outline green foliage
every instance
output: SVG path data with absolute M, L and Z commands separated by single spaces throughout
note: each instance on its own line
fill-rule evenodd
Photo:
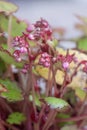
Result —
M 35 96 L 35 101 L 34 101 L 36 106 L 41 107 L 41 103 L 39 99 L 39 97 L 36 93 Z M 31 94 L 29 97 L 30 102 L 31 101 L 33 101 L 33 98 Z
M 17 112 L 13 112 L 15 113 L 10 114 L 8 117 L 6 121 L 10 124 L 14 124 L 19 125 L 24 121 L 26 120 L 26 118 L 24 114 Z
M 3 60 L 0 59 L 0 76 L 2 76 L 6 69 L 6 66 Z
M 65 101 L 63 99 L 54 97 L 48 97 L 44 98 L 44 99 L 48 105 L 51 105 L 49 106 L 53 109 L 56 109 L 61 110 L 67 107 L 69 107 L 69 104 Z
M 87 51 L 87 38 L 85 37 L 86 38 L 82 38 L 78 40 L 78 44 L 77 45 L 78 49 L 82 50 Z
M 0 96 L 4 98 L 5 98 L 10 102 L 20 101 L 24 99 L 23 98 L 21 90 L 20 90 L 15 82 L 11 82 L 10 80 L 1 80 L 0 78 L 0 83 L 5 86 L 5 87 L 7 90 L 7 92 L 2 92 Z
M 24 64 L 24 62 L 16 62 L 15 58 L 9 53 L 11 52 L 8 52 L 8 51 L 1 48 L 0 49 L 0 57 L 5 63 L 9 64 L 13 64 L 17 67 L 22 68 Z
M 71 117 L 70 116 L 69 113 L 58 113 L 57 116 L 58 120 L 62 119 L 66 119 Z M 68 125 L 74 124 L 74 122 L 72 121 L 67 121 L 69 122 L 65 121 L 67 122 L 62 122 L 58 125 L 61 127 L 67 124 Z
M 7 90 L 4 85 L 0 84 L 0 93 L 5 92 L 7 92 Z
M 8 45 L 6 44 L 6 42 L 3 43 L 1 42 L 2 44 L 1 44 L 1 47 L 6 50 L 8 49 Z M 5 44 L 4 44 L 5 43 Z
M 0 46 L 2 46 L 4 44 L 8 45 L 6 44 L 7 42 L 7 40 L 5 36 L 0 36 Z M 0 31 L 1 33 L 1 29 Z
M 9 79 L 0 79 L 0 97 L 3 103 L 3 106 L 6 105 L 11 108 L 12 111 L 15 111 L 15 107 L 14 104 L 15 102 L 18 106 L 16 107 L 16 111 L 21 111 L 20 110 L 20 105 L 18 101 L 22 101 L 20 102 L 24 104 L 22 111 L 27 114 L 28 112 L 29 116 L 30 120 L 29 120 L 32 125 L 32 129 L 34 129 L 33 126 L 37 127 L 34 123 L 38 119 L 32 119 L 31 115 L 36 118 L 40 117 L 41 122 L 38 123 L 38 128 L 40 129 L 43 121 L 41 115 L 44 116 L 45 114 L 47 118 L 47 122 L 43 126 L 47 125 L 48 130 L 49 129 L 51 125 L 57 126 L 60 127 L 64 126 L 64 127 L 59 129 L 64 130 L 72 129 L 77 130 L 77 127 L 73 125 L 71 126 L 66 126 L 64 125 L 68 125 L 75 124 L 76 123 L 72 121 L 73 114 L 80 108 L 76 108 L 78 107 L 78 102 L 80 101 L 84 101 L 86 94 L 87 93 L 82 90 L 82 86 L 85 89 L 87 85 L 85 80 L 82 81 L 86 84 L 80 86 L 81 81 L 82 77 L 80 78 L 76 71 L 75 78 L 72 77 L 73 72 L 80 62 L 87 59 L 87 55 L 77 50 L 71 50 L 73 49 L 67 50 L 69 51 L 57 47 L 57 46 L 62 40 L 65 41 L 73 41 L 78 43 L 78 49 L 85 51 L 87 51 L 87 31 L 86 26 L 87 22 L 87 18 L 76 16 L 84 23 L 79 26 L 80 30 L 84 32 L 85 36 L 86 37 L 81 38 L 71 39 L 60 39 L 64 37 L 59 37 L 59 40 L 52 37 L 51 38 L 51 39 L 44 35 L 41 39 L 35 38 L 35 42 L 34 40 L 29 40 L 29 37 L 25 37 L 26 40 L 29 44 L 29 50 L 28 57 L 29 55 L 28 61 L 24 60 L 26 61 L 17 62 L 13 56 L 12 54 L 13 49 L 10 53 L 7 49 L 8 45 L 6 44 L 9 37 L 11 40 L 16 36 L 20 36 L 25 30 L 27 26 L 26 22 L 20 20 L 11 14 L 19 8 L 13 4 L 4 1 L 0 1 L 0 55 L 0 77 L 5 77 L 3 76 L 8 77 L 7 73 L 4 72 L 8 72 L 8 68 L 6 68 L 10 65 L 14 65 L 19 68 L 23 68 L 24 65 L 27 61 L 27 63 L 25 67 L 25 71 L 32 68 L 32 75 L 29 74 L 29 70 L 26 74 L 21 75 L 21 77 L 23 85 L 24 90 L 22 95 L 22 90 L 20 89 L 16 83 L 14 77 L 14 82 Z M 14 112 L 10 114 L 6 120 L 7 123 L 9 123 L 8 127 L 11 126 L 14 128 L 18 127 L 16 125 L 20 125 L 21 127 L 21 123 L 26 120 L 26 118 L 24 114 L 19 112 Z M 46 90 L 48 90 L 48 93 L 49 97 L 45 97 L 45 95 L 43 96 L 40 92 L 37 96 L 37 92 L 33 91 L 31 83 L 34 82 L 34 86 L 37 82 L 38 85 L 38 80 L 42 77 L 46 80 Z M 46 52 L 50 55 L 50 58 L 48 58 L 50 65 L 51 63 L 50 70 L 50 72 L 48 67 L 44 67 L 44 65 L 40 65 L 40 59 L 39 61 L 40 53 L 43 53 Z M 58 84 L 59 98 L 53 97 L 51 97 L 51 91 L 53 86 Z M 67 61 L 67 58 L 63 58 L 68 54 L 73 55 L 71 54 L 75 54 L 75 59 L 76 57 L 77 62 L 69 62 L 73 59 L 72 58 L 68 59 L 69 61 Z M 68 114 L 63 113 L 62 109 L 63 110 L 67 110 L 65 109 L 70 108 L 69 104 L 72 106 L 73 110 L 68 112 Z M 65 71 L 62 64 L 66 62 L 70 63 L 69 64 L 69 68 Z M 12 24 L 12 29 L 11 31 L 8 35 L 8 33 L 10 29 L 9 23 L 11 17 L 13 19 L 12 20 L 10 24 Z M 46 109 L 44 107 L 43 102 L 51 107 L 47 109 L 48 113 L 46 113 Z M 38 30 L 36 27 L 35 32 L 31 31 L 30 35 L 31 34 L 33 33 L 34 35 L 38 34 Z M 51 119 L 50 117 L 54 115 L 55 119 L 54 122 L 50 123 Z M 34 62 L 32 55 L 37 56 L 37 57 Z M 81 70 L 81 74 L 83 69 L 81 65 L 81 69 L 80 66 L 77 71 Z M 61 87 L 65 89 L 65 86 L 67 90 L 65 90 L 61 92 Z M 40 47 L 45 47 L 45 43 L 48 44 L 47 48 L 42 48 Z M 58 55 L 60 55 L 61 60 L 58 61 Z M 52 110 L 53 114 L 51 116 L 50 114 L 50 110 Z M 59 31 L 60 35 L 62 36 L 62 30 Z M 34 108 L 37 112 L 38 113 L 32 112 Z M 70 81 L 68 85 L 66 85 L 67 81 Z M 68 87 L 73 88 L 69 90 L 68 92 Z M 25 55 L 22 56 L 26 56 L 28 54 L 21 53 Z M 76 100 L 78 99 L 75 97 L 79 97 L 80 100 Z M 19 70 L 16 74 L 18 76 L 19 72 Z M 39 29 L 39 31 L 42 30 L 43 32 L 43 29 Z M 71 122 L 69 119 L 66 118 L 71 118 Z M 58 123 L 56 122 L 55 122 L 57 118 Z M 28 34 L 28 31 L 24 33 Z M 54 74 L 53 71 L 57 71 Z M 19 81 L 17 83 L 21 85 Z M 33 99 L 32 92 L 34 96 L 34 98 Z M 56 113 L 53 112 L 59 112 L 55 115 Z M 27 64 L 28 66 L 30 68 L 27 68 Z M 62 97 L 60 95 L 64 94 Z M 11 125 L 15 125 L 15 126 L 14 127 Z M 53 63 L 53 59 L 54 57 L 54 61 Z M 50 73 L 50 77 L 49 79 L 49 75 Z M 27 81 L 31 80 L 31 82 Z M 75 86 L 79 86 L 78 88 Z M 54 62 L 59 61 L 56 63 Z M 26 125 L 26 122 L 25 124 L 22 125 Z M 10 35 L 11 32 L 11 38 Z M 40 114 L 40 116 L 37 115 Z M 29 89 L 29 94 L 28 92 Z M 6 109 L 7 111 L 7 106 Z M 64 118 L 64 123 L 63 121 Z M 66 121 L 69 120 L 68 122 Z M 20 126 L 19 129 L 21 128 Z
M 85 91 L 78 87 L 75 88 L 75 93 L 78 98 L 82 101 L 84 101 L 85 97 L 86 99 L 86 93 L 87 95 L 86 91 Z
M 53 47 L 57 47 L 58 45 L 58 41 L 59 40 L 55 39 L 53 41 Z
M 20 35 L 22 35 L 22 33 L 25 29 L 27 26 L 27 24 L 25 22 L 18 19 L 14 16 L 12 16 L 12 31 L 11 35 L 14 37 Z M 0 14 L 0 27 L 2 31 L 8 33 L 8 26 L 9 16 L 6 16 L 2 14 Z
M 77 102 L 76 99 L 76 94 L 75 96 L 76 88 L 73 90 L 72 88 L 68 88 L 66 94 L 65 92 L 64 98 L 66 101 L 70 101 L 68 102 L 72 105 L 70 106 L 75 106 Z
M 9 2 L 4 1 L 0 1 L 0 12 L 5 12 L 3 13 L 9 14 L 17 11 L 18 9 L 19 8 L 15 5 Z

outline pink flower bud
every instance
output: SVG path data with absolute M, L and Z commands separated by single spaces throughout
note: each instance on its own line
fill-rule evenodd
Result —
M 19 57 L 20 55 L 20 51 L 18 50 L 16 50 L 13 54 L 14 57 Z
M 26 29 L 28 31 L 26 32 L 31 32 L 35 29 L 34 25 L 30 24 L 32 25 L 28 25 L 30 26 Z
M 20 40 L 20 36 L 16 36 L 15 39 L 16 43 L 17 42 Z
M 33 34 L 29 34 L 28 37 L 29 40 L 34 40 L 35 39 Z
M 16 61 L 20 62 L 22 60 L 19 56 L 18 58 L 17 56 Z
M 25 47 L 21 47 L 20 50 L 21 53 L 26 53 L 27 52 L 27 48 Z
M 54 58 L 53 56 L 52 61 L 54 64 L 57 60 L 57 58 L 55 57 Z
M 65 70 L 69 67 L 69 63 L 67 61 L 63 63 L 63 67 Z
M 50 63 L 49 62 L 45 62 L 44 65 L 46 67 L 50 67 Z
M 28 72 L 27 69 L 25 69 L 25 68 L 20 71 L 25 74 Z
M 20 62 L 21 61 L 20 52 L 21 51 L 17 50 L 13 53 L 14 58 L 15 56 L 16 61 Z
M 45 61 L 45 59 L 44 58 L 40 58 L 40 63 L 44 63 Z
M 48 56 L 45 60 L 46 62 L 50 62 L 50 58 Z
M 49 56 L 46 52 L 41 55 L 44 59 L 45 58 Z

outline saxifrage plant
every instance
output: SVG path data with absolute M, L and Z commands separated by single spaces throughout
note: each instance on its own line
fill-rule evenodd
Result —
M 73 39 L 67 39 L 78 43 L 78 48 L 71 50 L 64 50 L 56 46 L 63 39 L 55 39 L 53 36 L 53 31 L 47 21 L 42 18 L 34 24 L 27 24 L 26 22 L 18 20 L 13 14 L 17 9 L 17 6 L 6 2 L 0 1 L 0 19 L 1 17 L 0 24 L 0 60 L 0 126 L 1 130 L 61 130 L 71 129 L 78 130 L 85 130 L 86 126 L 87 110 L 86 111 L 87 83 L 86 84 L 87 77 L 87 57 L 86 52 L 87 48 L 86 41 L 86 33 L 83 38 Z M 85 18 L 78 16 L 85 24 Z M 79 26 L 79 28 L 84 30 L 84 24 Z M 84 45 L 83 45 L 83 40 L 85 41 Z

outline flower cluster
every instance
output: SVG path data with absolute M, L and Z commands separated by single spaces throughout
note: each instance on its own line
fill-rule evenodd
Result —
M 47 21 L 43 19 L 41 19 L 41 20 L 36 22 L 35 24 L 31 25 L 26 29 L 29 34 L 28 37 L 29 40 L 41 40 L 39 39 L 44 40 L 51 39 L 52 33 L 52 31 Z
M 40 59 L 39 60 L 39 64 L 44 66 L 45 67 L 50 67 L 51 57 L 48 53 L 44 52 L 43 54 L 42 52 Z
M 18 36 L 14 39 L 13 46 L 14 48 L 15 46 L 15 50 L 13 54 L 17 61 L 21 61 L 22 57 L 21 58 L 22 55 L 27 53 L 28 43 L 26 41 L 24 36 Z
M 76 60 L 73 53 L 72 55 L 68 54 L 65 56 L 60 54 L 59 53 L 57 57 L 52 57 L 54 56 L 50 55 L 46 52 L 44 52 L 43 54 L 42 52 L 40 59 L 39 60 L 39 64 L 44 66 L 45 67 L 50 67 L 51 63 L 53 64 L 59 62 L 61 62 L 63 69 L 66 70 L 68 69 L 69 65 L 72 61 L 76 62 Z
M 53 64 L 59 62 L 61 62 L 62 66 L 65 71 L 68 69 L 69 65 L 72 61 L 76 61 L 75 60 L 74 54 L 69 54 L 67 50 L 67 54 L 65 56 L 60 54 L 56 55 L 58 56 L 53 56 L 55 55 L 53 51 L 50 55 L 49 53 L 49 49 L 50 47 L 47 43 L 48 40 L 52 40 L 52 31 L 47 21 L 43 19 L 40 19 L 42 20 L 36 22 L 36 23 L 29 26 L 26 30 L 27 31 L 22 33 L 24 34 L 21 36 L 17 36 L 14 41 L 13 44 L 14 48 L 15 46 L 14 57 L 15 57 L 17 61 L 21 61 L 22 59 L 25 55 L 25 54 L 28 55 L 29 62 L 34 61 L 37 56 L 37 55 L 41 54 L 41 56 L 39 60 L 39 64 L 44 66 L 45 67 L 50 67 L 51 63 Z M 34 41 L 35 42 L 39 43 L 38 41 L 40 41 L 40 43 L 39 45 L 38 43 L 39 49 L 40 50 L 34 53 L 33 52 L 32 48 L 30 46 L 30 40 Z M 26 70 L 26 64 L 23 71 L 25 72 Z M 50 48 L 50 52 L 52 51 Z M 44 43 L 46 44 L 43 44 Z
M 17 61 L 21 61 L 23 56 L 26 54 L 30 55 L 29 56 L 30 60 L 31 59 L 33 55 L 32 54 L 28 54 L 30 52 L 28 51 L 33 52 L 29 47 L 30 47 L 30 42 L 31 40 L 37 42 L 39 41 L 37 40 L 40 40 L 40 44 L 38 44 L 38 47 L 40 47 L 40 51 L 47 50 L 48 50 L 48 45 L 46 44 L 43 45 L 44 42 L 45 44 L 48 39 L 51 39 L 52 35 L 52 31 L 47 21 L 43 19 L 40 19 L 42 20 L 36 22 L 35 24 L 29 25 L 29 27 L 25 30 L 27 31 L 23 32 L 22 36 L 19 36 L 15 37 L 13 44 L 13 48 L 14 46 L 15 48 L 14 54 L 13 54 Z
M 57 60 L 61 62 L 62 64 L 63 69 L 66 70 L 68 69 L 69 65 L 72 61 L 76 62 L 76 60 L 73 53 L 71 56 L 70 54 L 66 54 L 66 56 L 60 55 L 58 55 Z

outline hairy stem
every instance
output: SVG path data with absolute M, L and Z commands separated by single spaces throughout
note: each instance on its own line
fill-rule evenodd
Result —
M 56 81 L 55 77 L 56 73 L 56 68 L 55 70 L 54 66 L 52 66 L 52 76 L 54 88 L 54 93 L 55 91 L 57 95 L 58 93 L 58 91 Z
M 0 118 L 0 122 L 3 123 L 1 124 L 7 127 L 12 130 L 20 130 L 14 126 L 9 124 L 5 122 L 1 119 Z
M 52 75 L 51 70 L 51 66 L 49 69 L 48 75 L 48 79 L 46 92 L 46 96 L 48 96 L 49 95 L 49 91 L 51 86 L 51 81 L 52 77 L 51 73 Z
M 9 105 L 3 100 L 5 99 L 0 98 L 0 104 L 2 104 L 2 107 L 6 109 L 8 109 L 6 110 L 10 113 L 14 112 L 13 111 Z
M 55 118 L 57 112 L 55 111 L 57 110 L 51 110 L 49 114 L 48 115 L 48 119 L 44 126 L 43 125 L 43 129 L 41 130 L 48 130 L 48 128 L 52 125 Z
M 60 97 L 63 97 L 64 94 L 66 89 L 66 82 L 67 76 L 67 72 L 65 70 L 65 74 L 63 84 L 60 90 Z
M 75 117 L 74 117 L 63 119 L 56 119 L 57 124 L 58 123 L 63 122 L 73 121 L 77 122 L 81 120 L 87 119 L 87 115 L 83 115 Z

